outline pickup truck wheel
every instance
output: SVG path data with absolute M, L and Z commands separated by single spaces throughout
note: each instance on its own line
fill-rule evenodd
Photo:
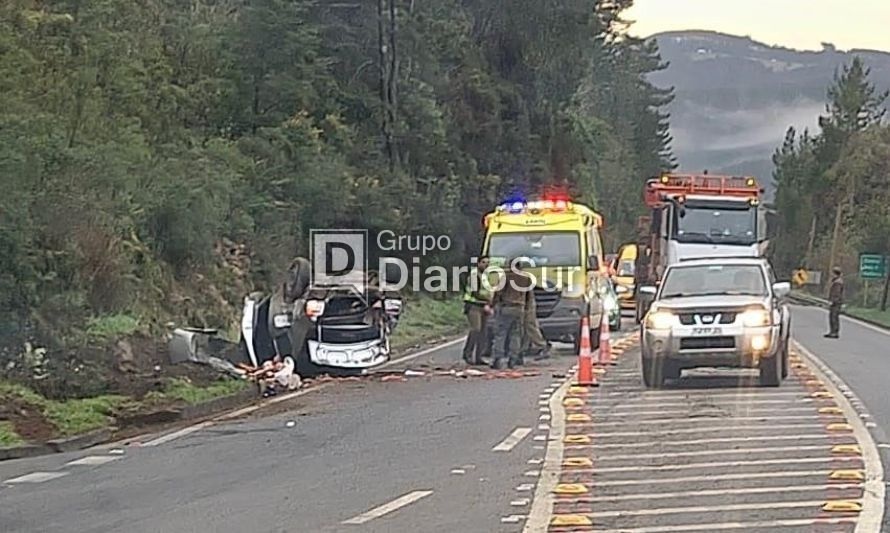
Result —
M 782 361 L 783 357 L 781 353 L 777 353 L 771 358 L 764 358 L 759 361 L 760 375 L 759 381 L 761 386 L 770 387 L 780 387 L 782 379 Z
M 789 342 L 787 338 L 784 342 L 781 354 L 782 364 L 782 370 L 781 374 L 783 379 L 787 378 L 789 373 L 789 360 L 788 362 L 789 354 Z
M 642 360 L 642 368 L 643 380 L 646 387 L 651 388 L 659 388 L 663 386 L 665 381 L 664 370 L 664 362 L 644 357 Z

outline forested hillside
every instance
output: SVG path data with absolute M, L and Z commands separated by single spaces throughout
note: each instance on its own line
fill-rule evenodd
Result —
M 508 192 L 558 183 L 605 212 L 612 240 L 633 230 L 641 180 L 671 163 L 666 113 L 671 91 L 655 89 L 644 77 L 662 67 L 655 45 L 625 36 L 620 14 L 632 1 L 430 0 L 5 0 L 0 6 L 0 263 L 0 330 L 7 359 L 19 357 L 25 339 L 49 347 L 50 361 L 68 365 L 87 342 L 170 320 L 223 327 L 234 315 L 242 297 L 254 285 L 268 285 L 295 254 L 305 254 L 309 228 L 347 227 L 450 234 L 456 245 L 448 262 L 462 262 L 477 249 L 481 215 Z
M 775 254 L 776 265 L 786 273 L 801 266 L 828 273 L 833 266 L 840 266 L 847 273 L 848 303 L 862 303 L 861 282 L 857 277 L 859 253 L 890 254 L 890 127 L 884 119 L 888 93 L 878 90 L 870 78 L 870 70 L 863 60 L 856 57 L 839 72 L 827 92 L 828 103 L 825 112 L 819 119 L 818 131 L 800 131 L 790 128 L 781 147 L 776 150 L 773 159 L 776 166 L 775 179 L 778 186 L 775 205 L 781 220 Z M 878 282 L 871 287 L 875 294 L 869 299 L 873 304 L 886 297 L 886 284 Z
M 858 50 L 842 51 L 826 43 L 821 51 L 805 51 L 770 45 L 750 38 L 707 31 L 662 32 L 656 36 L 663 59 L 671 64 L 669 68 L 653 75 L 652 80 L 657 86 L 675 87 L 676 98 L 670 107 L 674 151 L 682 167 L 697 171 L 707 168 L 714 172 L 753 174 L 768 182 L 773 169 L 770 157 L 774 147 L 782 142 L 783 131 L 791 124 L 799 131 L 817 126 L 817 116 L 824 109 L 826 87 L 831 83 L 834 73 L 858 55 L 872 68 L 871 81 L 880 89 L 890 88 L 890 54 L 878 51 Z

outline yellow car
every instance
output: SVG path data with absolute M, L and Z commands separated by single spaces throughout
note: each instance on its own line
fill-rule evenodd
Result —
M 618 298 L 621 309 L 635 309 L 634 291 L 635 289 L 635 267 L 637 256 L 637 245 L 633 243 L 628 243 L 621 246 L 612 263 L 612 277 L 617 287 L 624 287 L 624 291 L 618 290 Z

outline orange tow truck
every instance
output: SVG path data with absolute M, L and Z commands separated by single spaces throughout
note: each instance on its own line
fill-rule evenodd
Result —
M 768 242 L 766 228 L 766 210 L 761 202 L 764 191 L 754 177 L 725 176 L 702 174 L 665 174 L 647 180 L 644 191 L 644 201 L 651 213 L 639 219 L 634 295 L 636 320 L 640 321 L 647 311 L 652 297 L 651 293 L 668 265 L 684 260 L 711 257 L 760 257 L 764 255 Z

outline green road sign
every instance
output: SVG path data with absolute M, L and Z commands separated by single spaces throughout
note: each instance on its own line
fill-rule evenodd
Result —
M 887 257 L 879 254 L 860 254 L 860 259 L 859 274 L 862 279 L 883 279 L 887 276 L 888 264 Z

